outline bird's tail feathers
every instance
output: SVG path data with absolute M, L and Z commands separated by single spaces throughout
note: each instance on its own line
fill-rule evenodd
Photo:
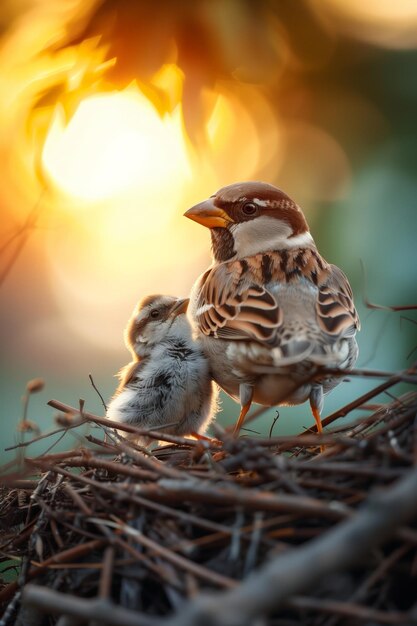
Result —
M 287 373 L 289 366 L 300 364 L 305 365 L 307 370 L 312 366 L 325 367 L 331 368 L 342 367 L 348 356 L 348 346 L 345 341 L 327 345 L 318 344 L 314 341 L 302 340 L 297 340 L 269 350 L 267 355 L 256 355 L 257 359 L 251 359 L 251 354 L 249 351 L 250 367 L 251 371 L 258 374 Z M 262 360 L 262 356 L 268 357 Z

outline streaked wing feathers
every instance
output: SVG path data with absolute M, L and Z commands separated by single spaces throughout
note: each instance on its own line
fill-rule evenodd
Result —
M 226 272 L 222 266 L 214 268 L 206 274 L 199 298 L 196 315 L 201 330 L 204 334 L 226 339 L 254 340 L 262 342 L 267 342 L 273 339 L 279 326 L 282 322 L 282 314 L 273 295 L 267 290 L 259 285 L 252 283 L 244 276 L 244 268 L 241 263 L 237 262 L 228 266 Z
M 299 281 L 302 276 L 317 287 L 317 300 L 315 306 L 319 329 L 325 334 L 335 339 L 353 337 L 361 325 L 353 301 L 353 294 L 345 274 L 336 266 L 328 264 L 315 250 L 307 249 L 301 251 L 297 249 L 292 251 L 269 253 L 270 260 L 268 264 L 260 262 L 266 255 L 258 255 L 251 258 L 251 263 L 244 259 L 216 266 L 207 271 L 200 280 L 200 291 L 196 313 L 197 322 L 203 334 L 231 340 L 250 340 L 273 345 L 278 338 L 278 329 L 283 327 L 283 313 L 274 296 L 269 290 L 262 286 L 266 279 L 261 270 L 265 265 L 269 270 L 269 281 L 287 284 L 293 284 Z M 287 317 L 284 326 L 293 321 Z
M 343 272 L 335 265 L 329 265 L 330 272 L 322 285 L 319 285 L 318 299 L 316 308 L 319 324 L 323 331 L 330 335 L 335 335 L 347 337 L 355 335 L 356 330 L 360 330 L 360 324 L 358 315 L 354 306 L 352 291 L 347 278 Z

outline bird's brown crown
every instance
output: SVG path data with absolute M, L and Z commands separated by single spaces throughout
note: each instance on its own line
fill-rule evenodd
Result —
M 235 224 L 255 219 L 256 217 L 263 216 L 275 217 L 286 222 L 292 227 L 293 237 L 309 230 L 308 225 L 302 212 L 298 206 L 285 192 L 270 184 L 262 182 L 252 181 L 232 184 L 222 188 L 212 196 L 214 206 L 223 210 Z

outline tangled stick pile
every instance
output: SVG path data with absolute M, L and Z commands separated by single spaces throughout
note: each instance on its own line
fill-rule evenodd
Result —
M 88 421 L 99 425 L 108 437 L 87 436 L 90 444 L 60 453 L 47 453 L 37 457 L 21 456 L 19 468 L 10 463 L 3 470 L 0 504 L 0 577 L 16 567 L 16 576 L 0 586 L 1 625 L 81 624 L 98 623 L 121 626 L 191 625 L 232 626 L 259 624 L 275 626 L 365 624 L 417 624 L 417 468 L 417 393 L 412 391 L 385 405 L 367 407 L 358 421 L 347 424 L 342 420 L 322 437 L 308 432 L 296 437 L 246 438 L 234 439 L 223 433 L 223 444 L 202 442 L 153 433 L 154 439 L 164 439 L 168 444 L 147 455 L 126 439 L 118 438 L 106 420 L 52 401 L 52 405 L 66 414 L 61 419 L 62 431 Z M 417 382 L 415 369 L 395 377 Z M 363 405 L 369 399 L 360 397 L 355 405 Z

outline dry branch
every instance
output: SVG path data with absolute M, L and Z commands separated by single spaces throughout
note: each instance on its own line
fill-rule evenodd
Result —
M 414 593 L 399 605 L 394 590 L 406 573 L 412 581 L 416 567 L 416 490 L 417 392 L 411 392 L 396 400 L 367 409 L 355 422 L 344 422 L 319 437 L 311 433 L 288 437 L 234 439 L 224 433 L 222 446 L 146 432 L 155 439 L 168 439 L 170 444 L 145 454 L 128 438 L 113 437 L 114 422 L 53 400 L 52 405 L 67 414 L 56 436 L 87 422 L 99 425 L 95 437 L 79 434 L 80 446 L 76 449 L 30 457 L 28 444 L 18 449 L 15 460 L 3 466 L 0 493 L 0 566 L 6 573 L 16 566 L 21 573 L 15 581 L 0 584 L 3 617 L 0 626 L 25 623 L 27 611 L 48 612 L 50 625 L 73 626 L 80 623 L 129 625 L 203 626 L 311 624 L 413 624 Z M 384 386 L 415 378 L 415 369 L 387 376 Z M 364 402 L 362 397 L 339 410 L 343 415 Z M 49 447 L 48 435 L 43 434 L 35 439 Z M 367 394 L 371 398 L 381 390 L 381 385 Z M 125 425 L 126 433 L 142 432 Z M 103 441 L 104 433 L 110 433 L 111 443 Z M 326 449 L 319 455 L 319 443 Z
M 250 626 L 255 619 L 268 614 L 282 606 L 291 596 L 313 588 L 318 580 L 335 572 L 353 566 L 359 559 L 367 556 L 375 548 L 392 536 L 400 525 L 409 521 L 417 516 L 417 469 L 416 469 L 390 489 L 373 495 L 356 516 L 327 532 L 324 536 L 312 541 L 306 546 L 281 555 L 253 574 L 237 588 L 221 595 L 201 596 L 187 606 L 183 612 L 167 622 L 167 626 L 198 626 L 203 623 L 207 626 Z
M 160 624 L 160 620 L 135 613 L 114 605 L 108 601 L 102 599 L 86 600 L 58 592 L 42 587 L 34 585 L 28 585 L 24 592 L 24 602 L 31 606 L 42 610 L 46 613 L 52 613 L 60 615 L 65 615 L 81 619 L 83 622 L 93 620 L 109 626 L 156 626 Z

